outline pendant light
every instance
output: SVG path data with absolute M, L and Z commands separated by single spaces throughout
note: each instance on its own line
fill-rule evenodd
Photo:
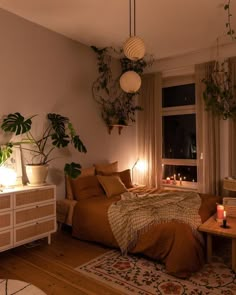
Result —
M 136 61 L 143 58 L 145 54 L 145 46 L 143 41 L 140 37 L 136 36 L 136 8 L 135 1 L 137 0 L 133 0 L 133 16 L 132 13 L 132 9 L 131 5 L 132 0 L 129 0 L 129 37 L 125 42 L 123 46 L 123 50 L 124 54 L 127 58 L 131 60 Z M 132 21 L 132 15 L 133 17 L 133 24 Z
M 120 86 L 123 91 L 127 93 L 136 93 L 139 89 L 141 86 L 141 77 L 134 71 L 128 71 L 124 73 L 123 73 L 120 78 Z

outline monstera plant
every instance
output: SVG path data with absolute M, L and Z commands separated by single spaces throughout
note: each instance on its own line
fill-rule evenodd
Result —
M 59 114 L 51 113 L 47 113 L 47 124 L 40 136 L 32 133 L 32 126 L 33 120 L 37 115 L 26 118 L 18 112 L 7 115 L 3 120 L 0 128 L 5 132 L 16 136 L 13 138 L 18 138 L 20 140 L 10 141 L 3 146 L 1 146 L 0 153 L 0 164 L 10 157 L 12 152 L 12 149 L 20 146 L 23 151 L 27 151 L 31 155 L 30 166 L 44 166 L 53 160 L 53 153 L 56 149 L 60 149 L 72 145 L 78 152 L 86 153 L 87 151 L 85 146 L 78 135 L 77 135 L 73 126 L 69 119 Z M 75 178 L 81 173 L 81 165 L 73 162 L 65 164 L 64 170 L 65 174 L 69 175 L 70 177 Z

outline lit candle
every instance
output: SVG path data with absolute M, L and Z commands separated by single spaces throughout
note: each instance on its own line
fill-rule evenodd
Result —
M 217 219 L 219 220 L 223 220 L 224 218 L 224 206 L 219 204 L 217 204 Z
M 167 177 L 166 179 L 166 183 L 169 184 L 170 184 L 170 177 Z
M 226 216 L 226 212 L 224 209 L 223 216 L 223 228 L 227 228 L 227 221 Z
M 182 177 L 180 177 L 180 185 L 182 185 Z
M 173 184 L 176 184 L 176 174 L 174 174 L 174 177 Z

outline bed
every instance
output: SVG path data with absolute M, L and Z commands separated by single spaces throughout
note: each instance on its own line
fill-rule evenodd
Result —
M 119 242 L 116 238 L 109 219 L 108 213 L 111 207 L 122 202 L 121 198 L 129 192 L 131 192 L 133 196 L 140 197 L 146 200 L 149 195 L 152 197 L 162 192 L 142 187 L 133 188 L 129 177 L 123 177 L 129 173 L 122 171 L 123 175 L 117 173 L 112 175 L 113 179 L 111 182 L 111 175 L 100 176 L 96 175 L 86 177 L 71 181 L 71 189 L 76 196 L 76 201 L 73 206 L 72 223 L 72 236 L 82 240 L 100 243 L 106 246 L 114 248 L 120 248 Z M 154 259 L 165 264 L 166 270 L 169 273 L 182 278 L 188 277 L 191 273 L 199 270 L 204 263 L 204 245 L 203 240 L 196 235 L 189 223 L 181 222 L 169 219 L 164 222 L 154 222 L 138 232 L 134 241 L 126 250 L 130 253 L 144 255 L 149 258 Z M 200 221 L 203 222 L 209 218 L 215 211 L 216 203 L 221 201 L 221 197 L 199 194 L 200 203 L 197 211 Z M 122 182 L 123 192 L 121 187 L 116 187 L 115 181 Z M 181 192 L 176 192 L 177 195 L 181 197 Z M 136 203 L 135 199 L 132 204 Z

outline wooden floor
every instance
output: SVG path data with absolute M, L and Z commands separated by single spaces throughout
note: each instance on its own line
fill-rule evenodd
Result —
M 65 295 L 82 294 L 111 295 L 116 295 L 120 294 L 117 290 L 113 289 L 87 277 L 74 270 L 74 268 L 108 251 L 109 249 L 96 244 L 83 242 L 71 237 L 71 232 L 65 229 L 52 235 L 52 241 L 51 245 L 47 245 L 47 239 L 40 240 L 37 244 L 30 248 L 26 245 L 0 253 L 0 278 L 16 279 L 25 281 L 33 284 L 43 290 L 46 294 Z M 229 254 L 231 253 L 230 249 L 226 247 L 226 240 L 220 241 L 219 239 L 214 242 L 216 253 L 220 257 L 223 248 Z M 230 239 L 228 243 L 229 248 L 231 243 Z M 231 257 L 228 257 L 228 261 L 231 261 Z
M 121 294 L 107 286 L 98 283 L 74 270 L 74 268 L 106 252 L 108 249 L 99 245 L 83 242 L 73 238 L 68 230 L 62 230 L 52 235 L 52 241 L 51 245 L 47 245 L 47 240 L 45 239 L 39 241 L 38 245 L 30 248 L 26 245 L 0 253 L 0 278 L 16 279 L 25 281 L 33 284 L 41 289 L 47 294 L 66 295 L 81 294 L 102 294 L 106 295 L 110 294 L 115 295 Z

